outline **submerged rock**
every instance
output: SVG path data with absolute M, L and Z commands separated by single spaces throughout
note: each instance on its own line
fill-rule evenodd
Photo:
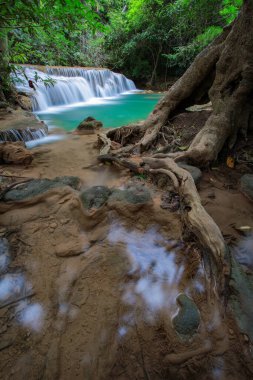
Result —
M 197 330 L 199 326 L 200 322 L 200 314 L 198 309 L 193 300 L 188 297 L 188 296 L 184 294 L 180 294 L 177 298 L 177 302 L 180 307 L 180 309 L 177 315 L 173 318 L 172 322 L 178 334 L 186 336 L 192 336 Z
M 85 208 L 89 209 L 92 208 L 99 208 L 105 204 L 111 194 L 111 190 L 108 188 L 104 186 L 94 186 L 82 192 L 80 196 L 82 202 Z
M 97 133 L 98 130 L 103 127 L 103 123 L 97 120 L 92 117 L 88 117 L 82 121 L 78 126 L 75 132 L 79 134 L 85 134 L 83 135 L 93 134 Z
M 251 200 L 253 200 L 253 174 L 246 174 L 242 176 L 240 182 L 241 191 Z
M 201 170 L 197 167 L 183 163 L 180 163 L 179 161 L 178 166 L 186 170 L 191 174 L 193 178 L 195 183 L 198 183 L 202 175 L 202 174 Z
M 21 185 L 14 189 L 9 190 L 4 196 L 4 201 L 19 201 L 37 196 L 38 195 L 54 188 L 65 186 L 69 186 L 77 190 L 80 184 L 80 180 L 78 177 L 70 176 L 65 176 L 61 177 L 57 177 L 53 179 L 35 179 Z
M 136 185 L 134 186 L 130 186 L 127 188 L 123 190 L 118 189 L 114 189 L 110 198 L 111 201 L 122 201 L 127 203 L 136 204 L 143 204 L 147 203 L 151 200 L 151 196 L 149 190 L 145 187 L 140 185 Z

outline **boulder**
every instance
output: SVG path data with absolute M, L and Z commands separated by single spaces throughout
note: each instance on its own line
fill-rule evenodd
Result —
M 178 166 L 186 170 L 191 174 L 193 178 L 195 183 L 198 183 L 202 175 L 202 174 L 201 170 L 197 167 L 190 165 L 184 163 L 178 162 Z
M 88 135 L 97 133 L 99 129 L 101 129 L 103 126 L 102 122 L 101 122 L 97 120 L 92 117 L 88 117 L 82 121 L 78 126 L 75 132 L 78 134 Z
M 191 298 L 189 298 L 186 294 L 182 293 L 177 298 L 177 302 L 180 308 L 178 313 L 172 320 L 173 325 L 178 334 L 189 337 L 196 333 L 200 323 L 200 315 L 199 311 L 197 307 Z
M 25 146 L 23 142 L 2 142 L 4 143 L 0 143 L 0 163 L 20 165 L 19 164 L 29 165 L 33 161 L 33 156 L 31 152 L 25 148 Z
M 53 179 L 35 179 L 28 182 L 24 183 L 13 189 L 10 189 L 4 196 L 4 201 L 20 201 L 31 198 L 57 187 L 69 186 L 77 190 L 80 184 L 80 180 L 78 177 L 70 176 L 64 176 L 62 177 L 57 177 Z
M 114 189 L 110 198 L 110 201 L 118 201 L 133 204 L 145 204 L 151 201 L 151 195 L 149 191 L 145 186 L 137 185 L 130 185 L 130 186 L 123 190 L 118 189 Z
M 103 206 L 106 202 L 111 194 L 111 190 L 108 188 L 104 186 L 94 186 L 90 188 L 89 188 L 81 193 L 80 197 L 83 205 L 86 209 L 95 208 L 97 209 Z
M 253 201 L 253 174 L 246 174 L 242 176 L 240 182 L 240 186 L 241 190 L 243 193 L 245 195 L 251 200 Z

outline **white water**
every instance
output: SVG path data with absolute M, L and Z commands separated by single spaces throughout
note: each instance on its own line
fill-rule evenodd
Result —
M 36 140 L 44 137 L 47 136 L 47 132 L 45 128 L 36 129 L 32 129 L 29 128 L 25 129 L 12 129 L 1 131 L 0 132 L 0 142 L 11 141 L 24 141 L 24 142 L 32 140 Z
M 16 86 L 18 90 L 28 92 L 31 96 L 34 111 L 46 111 L 49 107 L 67 105 L 78 103 L 83 103 L 98 98 L 102 98 L 116 96 L 122 93 L 136 89 L 134 82 L 128 79 L 122 74 L 115 73 L 107 69 L 100 69 L 96 70 L 92 69 L 72 68 L 47 68 L 46 74 L 37 70 L 30 68 L 26 68 L 25 73 L 28 79 L 32 80 L 36 87 L 36 91 L 28 87 L 27 79 L 20 72 L 19 80 L 22 80 L 22 83 L 17 81 Z M 49 77 L 56 81 L 54 85 L 47 87 L 44 84 L 41 80 L 37 81 L 34 79 L 37 74 L 41 79 L 45 79 Z

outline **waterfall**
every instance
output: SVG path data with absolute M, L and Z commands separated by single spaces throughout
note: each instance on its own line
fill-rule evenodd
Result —
M 63 68 L 47 67 L 45 73 L 32 68 L 25 68 L 25 73 L 26 77 L 20 73 L 16 84 L 17 90 L 27 92 L 30 94 L 34 111 L 44 111 L 53 106 L 59 106 L 86 102 L 92 99 L 116 96 L 122 93 L 136 89 L 134 82 L 130 80 L 121 74 L 115 73 L 107 69 Z M 43 79 L 51 78 L 55 81 L 55 85 L 45 86 L 42 80 L 35 81 L 36 75 Z M 28 85 L 27 78 L 35 84 L 36 90 L 32 90 Z
M 11 141 L 15 142 L 16 141 L 21 141 L 28 142 L 26 141 L 36 140 L 41 138 L 47 136 L 47 133 L 46 128 L 41 128 L 35 129 L 28 128 L 24 129 L 12 129 L 0 131 L 0 142 L 4 142 Z

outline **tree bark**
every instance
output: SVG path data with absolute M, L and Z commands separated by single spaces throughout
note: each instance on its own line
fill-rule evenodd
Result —
M 7 32 L 3 30 L 0 34 L 0 100 L 5 102 L 6 98 L 5 93 L 8 92 L 9 86 L 9 58 L 8 43 L 8 39 Z
M 208 94 L 213 106 L 213 112 L 203 128 L 196 136 L 189 147 L 188 151 L 171 154 L 175 159 L 189 159 L 198 164 L 205 164 L 215 159 L 227 141 L 231 148 L 236 140 L 239 131 L 245 136 L 252 118 L 253 106 L 253 0 L 245 0 L 241 12 L 233 24 L 224 29 L 223 33 L 198 55 L 192 64 L 180 79 L 174 84 L 160 101 L 138 131 L 139 138 L 138 142 L 130 140 L 133 136 L 128 134 L 126 143 L 134 143 L 141 153 L 154 146 L 161 128 L 168 123 L 169 119 L 190 105 L 194 104 L 197 94 L 203 96 L 205 91 L 209 90 Z M 118 130 L 111 132 L 110 138 L 117 139 L 122 133 Z

